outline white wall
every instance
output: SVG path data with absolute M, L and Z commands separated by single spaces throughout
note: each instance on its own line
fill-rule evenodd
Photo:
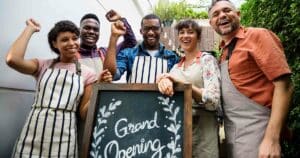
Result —
M 34 90 L 35 84 L 33 77 L 23 75 L 8 67 L 5 63 L 5 59 L 6 53 L 13 42 L 24 29 L 26 19 L 31 17 L 39 21 L 42 26 L 42 30 L 38 33 L 34 34 L 28 46 L 26 58 L 31 58 L 35 57 L 42 58 L 48 58 L 56 56 L 50 50 L 47 41 L 47 34 L 50 29 L 57 21 L 67 19 L 72 21 L 79 25 L 79 22 L 82 16 L 87 13 L 95 13 L 99 18 L 101 22 L 100 35 L 100 39 L 98 45 L 107 46 L 110 33 L 110 24 L 106 21 L 105 16 L 106 11 L 98 4 L 96 0 L 0 0 L 0 19 L 1 23 L 0 28 L 0 85 L 0 151 L 0 157 L 10 157 L 13 145 L 24 123 L 33 101 L 34 94 L 32 90 Z M 146 5 L 149 3 L 143 3 L 147 0 L 100 0 L 107 10 L 114 9 L 127 19 L 131 25 L 138 39 L 141 39 L 139 32 L 141 17 L 148 12 L 143 8 L 138 12 L 139 5 Z
M 1 74 L 5 74 L 0 79 L 0 87 L 5 87 L 23 89 L 34 89 L 34 81 L 32 77 L 22 75 L 7 67 L 5 63 L 5 55 L 13 41 L 17 38 L 24 28 L 26 19 L 31 17 L 39 21 L 42 26 L 41 32 L 34 34 L 29 44 L 26 56 L 28 58 L 36 57 L 47 58 L 56 56 L 51 52 L 47 43 L 47 33 L 56 21 L 67 19 L 72 21 L 79 25 L 80 18 L 86 13 L 95 13 L 99 17 L 101 22 L 100 35 L 100 39 L 97 45 L 107 46 L 110 33 L 110 25 L 107 21 L 104 16 L 106 12 L 96 0 L 12 0 L 6 1 L 2 0 L 0 3 L 0 12 L 1 10 L 0 18 L 1 22 L 0 37 L 1 37 L 0 44 L 0 70 Z M 149 3 L 144 3 L 144 0 L 140 1 L 136 0 L 100 0 L 104 7 L 108 10 L 113 9 L 120 13 L 123 16 L 127 18 L 133 29 L 138 39 L 142 39 L 139 33 L 140 21 L 143 15 L 137 10 L 137 4 L 146 5 Z M 140 8 L 144 11 L 144 7 Z M 148 13 L 146 11 L 142 13 Z

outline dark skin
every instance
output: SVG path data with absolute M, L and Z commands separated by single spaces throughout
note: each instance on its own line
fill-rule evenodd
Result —
M 95 48 L 100 35 L 100 23 L 96 20 L 92 18 L 88 18 L 83 20 L 80 25 L 80 32 L 81 36 L 80 37 L 81 43 L 80 47 L 82 48 L 89 49 Z M 108 21 L 113 22 L 118 20 L 122 17 L 115 11 L 113 10 L 109 10 L 111 11 L 107 12 L 106 17 Z
M 86 19 L 81 22 L 80 32 L 81 36 L 80 37 L 81 43 L 80 47 L 87 49 L 90 49 L 96 47 L 96 44 L 99 38 L 100 30 L 100 23 L 94 19 L 90 18 Z
M 142 25 L 140 31 L 143 37 L 143 43 L 146 49 L 151 50 L 157 50 L 159 47 L 159 43 L 160 35 L 162 31 L 159 21 L 159 19 L 145 19 L 142 21 Z M 114 75 L 116 72 L 116 47 L 118 39 L 120 36 L 125 34 L 126 30 L 126 28 L 122 22 L 123 21 L 118 21 L 114 23 L 113 22 L 111 29 L 111 35 L 107 52 L 108 52 L 106 58 L 104 62 L 104 68 L 106 68 Z
M 141 29 L 140 30 L 141 35 L 142 33 L 143 39 L 143 43 L 146 49 L 151 50 L 157 50 L 159 47 L 159 43 L 160 35 L 162 31 L 160 24 L 158 19 L 144 19 L 142 25 Z

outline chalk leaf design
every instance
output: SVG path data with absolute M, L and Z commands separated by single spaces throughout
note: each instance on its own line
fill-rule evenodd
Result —
M 181 137 L 179 133 L 179 130 L 181 127 L 180 121 L 177 120 L 177 116 L 180 110 L 179 107 L 174 107 L 175 100 L 170 100 L 170 98 L 169 97 L 165 97 L 159 96 L 158 99 L 160 104 L 163 105 L 163 110 L 168 113 L 169 113 L 169 117 L 167 118 L 171 123 L 166 127 L 169 132 L 173 133 L 173 136 L 175 136 L 169 139 L 171 139 L 167 146 L 171 151 L 166 154 L 165 157 L 166 158 L 175 158 L 180 157 L 176 155 L 181 152 L 181 148 L 179 143 L 177 142 L 179 141 Z
M 103 135 L 105 132 L 107 121 L 108 118 L 113 115 L 113 112 L 118 108 L 116 107 L 121 106 L 122 102 L 121 100 L 117 100 L 117 101 L 113 98 L 111 103 L 107 106 L 107 105 L 102 106 L 99 110 L 97 117 L 96 125 L 94 128 L 93 137 L 93 141 L 91 145 L 92 147 L 90 154 L 93 157 L 102 158 L 102 157 L 99 152 L 101 147 L 100 144 L 102 140 L 103 136 Z

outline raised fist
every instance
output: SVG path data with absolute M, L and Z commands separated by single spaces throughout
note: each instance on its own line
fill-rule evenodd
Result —
M 26 23 L 27 26 L 32 28 L 33 32 L 39 32 L 41 28 L 40 24 L 36 21 L 33 19 L 31 18 L 27 20 Z

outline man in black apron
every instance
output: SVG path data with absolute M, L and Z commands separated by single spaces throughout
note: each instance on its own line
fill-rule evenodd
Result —
M 114 76 L 114 80 L 118 80 L 126 70 L 127 72 L 126 79 L 128 83 L 155 83 L 157 75 L 168 72 L 172 68 L 174 64 L 178 62 L 178 58 L 176 54 L 171 51 L 166 49 L 159 41 L 162 30 L 161 25 L 161 21 L 159 17 L 153 14 L 149 14 L 144 17 L 141 22 L 141 27 L 140 32 L 143 37 L 143 42 L 139 44 L 133 48 L 124 49 L 117 53 L 116 45 L 118 38 L 126 32 L 126 29 L 121 21 L 118 21 L 112 24 L 112 30 L 110 38 L 109 46 L 107 52 L 106 58 L 104 62 L 104 68 L 107 68 Z
M 222 97 L 224 112 L 224 116 L 226 143 L 228 157 L 239 158 L 251 158 L 280 157 L 281 153 L 280 140 L 280 133 L 289 108 L 289 104 L 293 89 L 290 80 L 290 76 L 291 72 L 288 66 L 280 40 L 276 35 L 267 29 L 259 28 L 247 28 L 240 26 L 240 13 L 230 1 L 226 0 L 213 1 L 209 11 L 210 24 L 222 39 L 220 46 L 222 53 L 220 62 L 221 74 Z

